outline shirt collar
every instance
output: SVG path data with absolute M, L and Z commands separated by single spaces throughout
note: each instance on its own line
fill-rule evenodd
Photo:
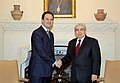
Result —
M 80 45 L 81 45 L 85 37 L 85 36 L 80 39 L 78 38 L 77 37 L 76 46 L 79 42 L 79 40 L 81 40 L 80 43 Z
M 49 29 L 47 29 L 43 24 L 42 26 L 45 31 L 49 31 Z

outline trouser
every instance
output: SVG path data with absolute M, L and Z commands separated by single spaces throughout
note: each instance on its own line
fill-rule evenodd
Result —
M 50 83 L 52 78 L 53 77 L 43 77 L 31 76 L 30 79 L 30 83 Z
M 87 82 L 78 82 L 77 80 L 72 82 L 73 83 L 98 83 L 96 81 L 92 82 L 93 81 Z

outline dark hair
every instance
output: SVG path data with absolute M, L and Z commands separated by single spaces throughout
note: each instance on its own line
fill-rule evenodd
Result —
M 51 14 L 53 17 L 54 20 L 54 16 L 52 12 L 48 11 L 47 11 L 43 13 L 42 16 L 42 20 L 43 20 L 46 14 Z

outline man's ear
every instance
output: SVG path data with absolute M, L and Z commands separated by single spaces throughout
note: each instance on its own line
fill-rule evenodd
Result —
M 41 20 L 42 25 L 43 24 L 43 20 Z

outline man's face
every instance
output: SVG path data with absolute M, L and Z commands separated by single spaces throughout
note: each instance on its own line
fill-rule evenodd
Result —
M 53 25 L 54 18 L 53 17 L 51 14 L 46 14 L 44 17 L 44 19 L 42 19 L 42 24 L 48 29 L 50 29 Z
M 84 27 L 83 26 L 79 26 L 79 25 L 75 27 L 75 34 L 76 38 L 80 38 L 80 39 L 86 35 L 86 31 Z

